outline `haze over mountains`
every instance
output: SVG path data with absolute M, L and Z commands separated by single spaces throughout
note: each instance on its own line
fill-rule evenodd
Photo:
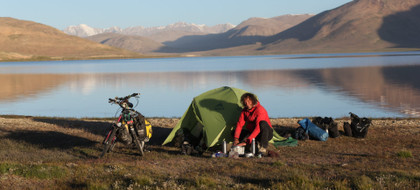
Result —
M 138 26 L 122 29 L 118 27 L 112 27 L 103 29 L 99 28 L 93 28 L 87 25 L 82 24 L 75 26 L 70 26 L 63 30 L 65 33 L 81 37 L 86 37 L 104 33 L 114 33 L 128 35 L 140 36 L 147 37 L 158 42 L 162 42 L 170 40 L 174 40 L 182 36 L 189 35 L 200 34 L 204 34 L 221 33 L 226 31 L 236 26 L 228 23 L 226 24 L 220 24 L 213 26 L 199 25 L 191 23 L 179 22 L 165 26 L 148 27 Z
M 54 28 L 38 23 L 10 18 L 0 18 L 0 60 L 31 59 L 39 57 L 45 57 L 49 59 L 88 59 L 102 57 L 137 57 L 141 54 L 155 54 L 206 55 L 233 55 L 303 53 L 383 51 L 416 50 L 420 49 L 420 7 L 420 0 L 355 0 L 334 9 L 325 11 L 316 15 L 286 15 L 270 18 L 250 18 L 236 26 L 225 24 L 210 27 L 202 25 L 189 24 L 181 22 L 166 26 L 145 28 L 140 26 L 123 29 L 116 27 L 105 29 L 97 29 L 82 25 L 67 28 L 65 32 L 87 37 L 89 40 L 67 34 Z

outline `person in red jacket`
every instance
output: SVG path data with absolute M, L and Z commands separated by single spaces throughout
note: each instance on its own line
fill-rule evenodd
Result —
M 259 102 L 254 94 L 250 93 L 246 93 L 241 96 L 241 102 L 244 107 L 241 113 L 238 121 L 236 127 L 234 134 L 234 141 L 233 145 L 241 146 L 250 145 L 254 137 L 258 145 L 260 153 L 265 154 L 267 153 L 268 142 L 273 138 L 273 129 L 266 110 Z M 245 128 L 242 127 L 246 124 Z

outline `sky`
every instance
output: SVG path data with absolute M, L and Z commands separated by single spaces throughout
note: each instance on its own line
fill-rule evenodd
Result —
M 256 17 L 269 18 L 289 14 L 317 14 L 321 12 L 336 8 L 352 0 L 244 0 L 117 0 L 7 0 L 0 0 L 0 17 L 10 17 L 18 19 L 32 21 L 48 25 L 56 28 L 62 30 L 71 25 L 86 24 L 95 28 L 107 28 L 115 26 L 122 28 L 137 26 L 151 27 L 156 26 L 163 26 L 179 22 L 183 22 L 199 24 L 204 24 L 210 26 L 227 23 L 237 25 L 251 17 Z

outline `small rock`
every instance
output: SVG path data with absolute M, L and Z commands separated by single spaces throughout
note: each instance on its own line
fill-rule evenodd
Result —
M 71 168 L 74 167 L 79 166 L 77 164 L 73 163 L 67 163 L 66 166 Z

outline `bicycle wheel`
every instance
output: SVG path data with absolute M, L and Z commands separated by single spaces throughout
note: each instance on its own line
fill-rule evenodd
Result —
M 144 141 L 141 141 L 137 135 L 134 129 L 134 127 L 131 127 L 130 130 L 131 136 L 132 134 L 133 141 L 134 141 L 136 146 L 139 150 L 140 152 L 140 156 L 143 156 L 144 154 Z
M 111 150 L 113 150 L 111 149 L 115 146 L 116 140 L 116 130 L 117 132 L 116 128 L 112 128 L 105 139 L 103 143 L 104 145 L 103 151 L 101 155 L 99 156 L 102 157 Z
M 134 141 L 135 141 L 136 146 L 139 150 L 140 152 L 140 156 L 143 156 L 144 154 L 144 141 L 140 141 L 140 140 L 136 138 Z

